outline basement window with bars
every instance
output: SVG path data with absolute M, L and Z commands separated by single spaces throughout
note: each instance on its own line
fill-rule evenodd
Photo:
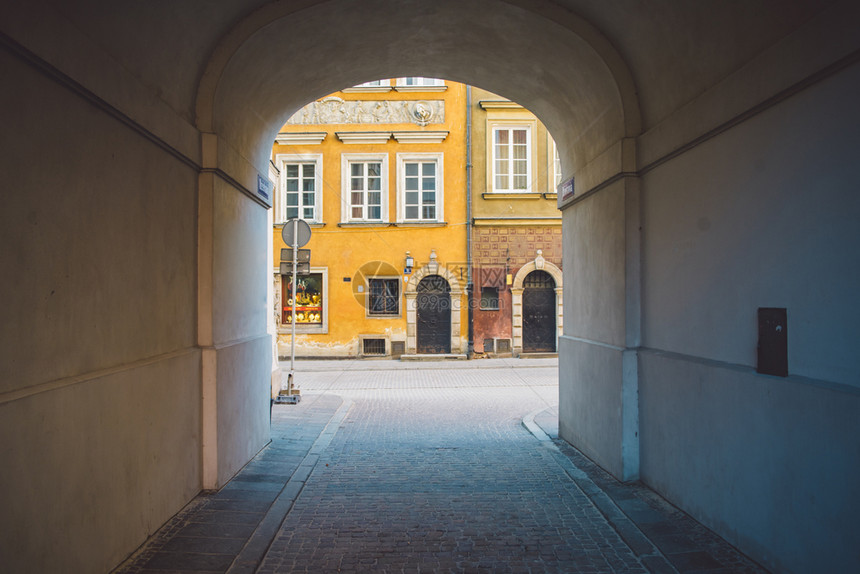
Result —
M 364 338 L 362 341 L 362 355 L 367 356 L 384 356 L 386 353 L 386 342 L 384 338 Z

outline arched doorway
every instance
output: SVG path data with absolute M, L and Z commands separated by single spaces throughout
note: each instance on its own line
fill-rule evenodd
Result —
M 512 288 L 513 351 L 515 355 L 531 352 L 556 352 L 557 343 L 563 331 L 563 305 L 562 296 L 563 278 L 561 268 L 545 260 L 539 250 L 536 258 L 519 269 L 513 281 Z M 545 343 L 541 345 L 530 340 L 527 348 L 525 339 L 527 330 L 532 331 L 529 337 L 542 337 Z M 533 331 L 538 325 L 547 331 L 541 334 Z M 530 300 L 531 311 L 526 309 L 527 296 Z M 551 350 L 544 350 L 549 348 L 548 340 L 552 341 Z M 547 313 L 552 315 L 551 320 L 546 317 Z M 548 332 L 548 328 L 552 328 L 552 335 Z M 541 309 L 534 309 L 537 305 Z M 527 295 L 527 291 L 533 292 Z M 527 320 L 527 312 L 530 316 Z
M 550 274 L 542 270 L 536 270 L 529 273 L 523 284 L 522 306 L 523 310 L 523 352 L 527 353 L 542 352 L 556 352 L 556 305 L 555 282 Z
M 421 280 L 417 289 L 417 353 L 422 354 L 447 354 L 451 352 L 451 288 L 447 281 L 439 275 L 428 275 Z

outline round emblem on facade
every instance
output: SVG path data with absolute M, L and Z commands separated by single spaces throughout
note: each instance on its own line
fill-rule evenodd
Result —
M 433 109 L 430 103 L 423 101 L 417 101 L 412 106 L 412 113 L 413 121 L 420 126 L 426 126 L 431 122 L 433 115 Z

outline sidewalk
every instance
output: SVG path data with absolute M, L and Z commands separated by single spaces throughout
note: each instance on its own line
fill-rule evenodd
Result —
M 142 547 L 115 570 L 114 574 L 159 574 L 189 572 L 199 574 L 231 572 L 254 572 L 283 520 L 317 463 L 320 453 L 337 430 L 349 407 L 339 395 L 316 395 L 298 408 L 291 405 L 276 406 L 272 413 L 272 441 L 226 485 L 216 493 L 201 493 L 148 540 Z
M 412 572 L 416 559 L 422 571 L 627 572 L 723 574 L 729 572 L 756 574 L 766 572 L 718 537 L 639 483 L 621 484 L 558 437 L 556 378 L 551 374 L 557 359 L 488 359 L 414 364 L 380 360 L 297 361 L 295 371 L 319 379 L 298 405 L 276 405 L 273 410 L 272 441 L 220 492 L 199 495 L 114 572 L 125 574 L 296 572 Z M 549 517 L 558 517 L 535 530 L 535 521 Z M 519 426 L 509 415 L 521 411 Z

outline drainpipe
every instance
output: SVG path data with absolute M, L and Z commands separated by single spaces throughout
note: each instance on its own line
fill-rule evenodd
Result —
M 472 254 L 471 250 L 472 244 L 472 117 L 471 86 L 467 84 L 466 89 L 466 220 L 467 285 L 468 327 L 467 344 L 467 357 L 471 359 L 474 355 L 474 327 L 473 323 L 474 317 L 473 284 Z

